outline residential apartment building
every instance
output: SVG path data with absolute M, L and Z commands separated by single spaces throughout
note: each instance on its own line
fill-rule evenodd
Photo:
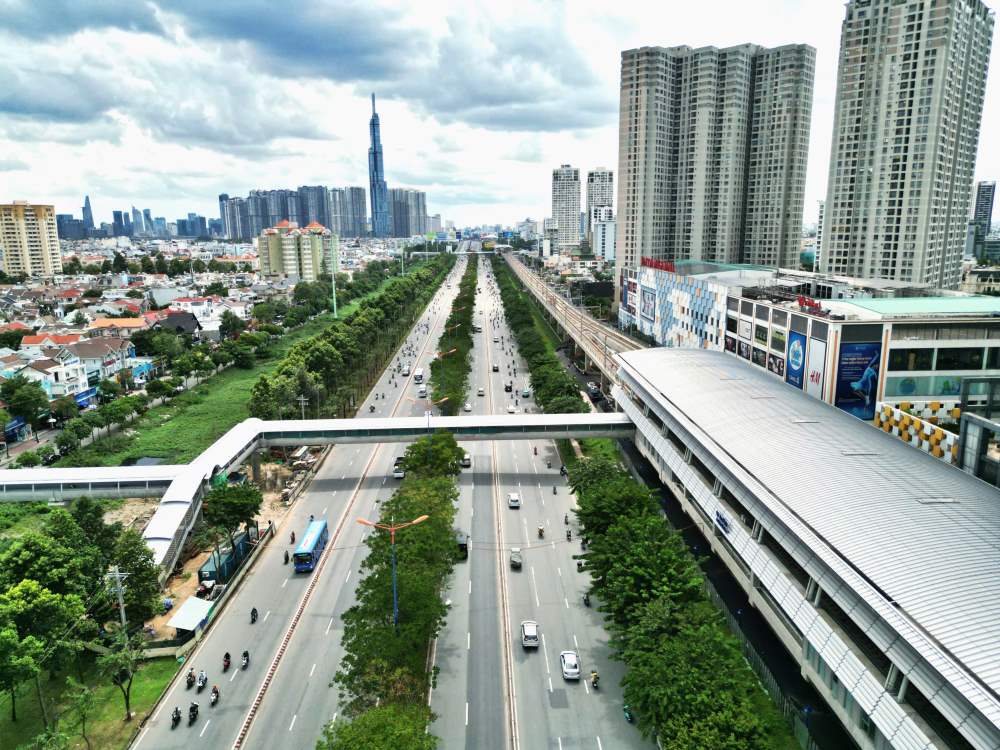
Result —
M 615 262 L 616 222 L 613 215 L 607 218 L 595 221 L 593 225 L 593 233 L 592 249 L 595 256 L 606 262 Z
M 854 0 L 848 3 L 842 29 L 835 114 L 820 270 L 833 274 L 923 283 L 954 290 L 959 284 L 994 18 L 991 11 L 979 0 Z
M 610 209 L 613 205 L 614 195 L 613 172 L 603 167 L 599 167 L 587 173 L 586 194 L 586 225 L 585 229 L 587 241 L 593 246 L 593 213 L 595 208 L 605 208 Z
M 389 191 L 389 225 L 391 229 L 391 237 L 409 237 L 415 235 L 423 235 L 426 231 L 427 226 L 426 205 L 426 193 L 411 189 L 393 188 Z
M 552 216 L 557 232 L 556 252 L 569 252 L 579 247 L 580 241 L 580 170 L 565 164 L 552 171 Z
M 55 211 L 54 206 L 30 204 L 26 201 L 15 201 L 9 204 L 0 204 L 0 251 L 2 255 L 2 266 L 5 273 L 12 275 L 49 276 L 63 272 Z
M 300 210 L 300 215 L 292 219 L 299 222 L 300 226 L 307 226 L 315 222 L 325 227 L 335 231 L 330 213 L 330 190 L 324 186 L 300 186 L 297 191 L 299 196 Z
M 984 255 L 985 241 L 991 230 L 996 185 L 995 181 L 983 182 L 977 182 L 974 200 L 971 224 L 972 230 L 972 244 L 970 257 L 978 258 Z
M 329 229 L 315 223 L 300 229 L 295 222 L 290 222 L 286 220 L 278 223 L 275 227 L 264 230 L 260 236 L 258 246 L 261 273 L 266 276 L 281 275 L 292 277 L 300 281 L 312 282 L 317 280 L 324 267 L 334 255 L 338 244 L 337 236 Z
M 815 50 L 807 45 L 789 45 L 771 49 L 749 44 L 727 48 L 645 47 L 622 52 L 619 137 L 619 165 L 616 262 L 620 278 L 622 268 L 637 268 L 641 258 L 670 261 L 683 259 L 787 265 L 797 259 L 801 228 L 814 70 Z

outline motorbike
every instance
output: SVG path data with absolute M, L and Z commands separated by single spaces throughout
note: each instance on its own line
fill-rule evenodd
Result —
M 583 601 L 585 605 L 585 606 L 590 607 L 590 600 L 589 593 L 585 593 L 583 597 Z
M 195 675 L 190 670 L 186 677 L 186 686 L 188 690 L 194 685 L 196 680 Z
M 189 725 L 193 724 L 197 718 L 198 712 L 198 707 L 196 703 L 190 707 L 189 712 Z
M 564 514 L 564 524 L 567 525 L 569 524 L 568 515 L 569 514 Z
M 567 541 L 571 541 L 572 536 L 571 538 L 572 533 L 570 529 L 566 529 L 566 537 Z
M 210 703 L 213 707 L 216 704 L 219 698 L 220 694 L 217 689 L 213 689 L 210 699 Z
M 246 669 L 248 665 L 249 661 L 249 656 L 245 651 L 242 657 L 242 669 Z
M 625 719 L 630 723 L 634 723 L 634 716 L 629 706 L 627 704 L 623 706 L 623 711 Z
M 576 566 L 578 572 L 582 572 L 583 570 L 583 566 L 584 564 L 582 560 L 577 560 Z
M 370 413 L 374 413 L 375 409 L 374 405 L 370 405 L 369 409 L 370 411 Z
M 228 654 L 225 654 L 223 661 L 223 671 L 226 672 L 231 664 L 231 660 Z
M 258 615 L 256 608 L 252 608 L 250 615 L 250 620 L 252 625 L 253 624 L 257 621 Z
M 544 527 L 540 525 L 537 530 L 539 540 L 544 538 Z
M 551 469 L 551 460 L 547 460 L 546 462 L 547 468 Z
M 591 686 L 594 690 L 598 690 L 599 680 L 599 676 L 596 671 L 591 673 Z
M 555 495 L 557 494 L 557 488 L 554 484 L 552 494 Z
M 287 549 L 284 553 L 284 564 L 288 565 L 289 559 L 289 555 Z
M 199 677 L 197 683 L 197 692 L 199 693 L 203 690 L 207 683 L 207 678 Z
M 181 718 L 181 714 L 180 709 L 176 707 L 172 713 L 172 728 L 175 728 L 178 724 Z

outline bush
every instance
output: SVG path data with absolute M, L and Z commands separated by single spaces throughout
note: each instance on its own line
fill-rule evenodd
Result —
M 15 466 L 25 468 L 38 466 L 41 462 L 40 456 L 34 451 L 25 451 L 19 455 L 15 461 Z

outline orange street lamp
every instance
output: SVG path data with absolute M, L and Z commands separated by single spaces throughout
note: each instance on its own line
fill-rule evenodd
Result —
M 438 352 L 437 354 L 437 358 L 439 359 L 443 358 L 443 357 L 451 354 L 457 352 L 457 347 L 444 352 Z
M 413 520 L 398 525 L 377 523 L 364 518 L 360 518 L 356 519 L 359 524 L 388 531 L 390 536 L 392 574 L 393 612 L 393 620 L 394 628 L 398 635 L 398 606 L 397 583 L 397 568 L 395 548 L 395 536 L 396 532 L 402 529 L 422 523 L 428 519 L 429 515 L 422 515 Z

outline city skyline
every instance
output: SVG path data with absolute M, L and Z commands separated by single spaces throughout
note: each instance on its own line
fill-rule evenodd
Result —
M 0 107 L 0 172 L 11 193 L 4 198 L 54 204 L 57 212 L 79 215 L 82 196 L 90 194 L 96 221 L 111 221 L 112 207 L 154 204 L 163 216 L 183 215 L 190 211 L 213 217 L 218 193 L 245 194 L 259 184 L 260 171 L 282 169 L 290 186 L 316 184 L 366 185 L 370 91 L 378 91 L 384 144 L 392 185 L 424 190 L 434 197 L 434 209 L 464 225 L 545 217 L 550 200 L 550 171 L 559 164 L 604 165 L 617 172 L 617 95 L 621 51 L 643 46 L 807 43 L 818 50 L 803 223 L 813 223 L 817 200 L 825 198 L 843 6 L 788 3 L 762 10 L 762 4 L 721 3 L 672 14 L 670 24 L 655 23 L 659 14 L 635 3 L 573 8 L 519 3 L 507 10 L 473 4 L 465 15 L 449 3 L 419 13 L 384 6 L 330 17 L 312 7 L 295 19 L 267 15 L 259 26 L 314 41 L 291 52 L 274 47 L 275 36 L 250 27 L 226 9 L 215 9 L 202 20 L 182 2 L 168 14 L 126 4 L 98 13 L 67 13 L 58 25 L 42 27 L 38 16 L 18 6 L 8 12 L 8 43 L 0 53 L 15 82 Z M 318 54 L 326 36 L 353 24 L 372 29 L 378 14 L 392 22 L 327 60 Z M 1000 145 L 982 138 L 974 180 L 993 180 L 1000 172 Z M 982 131 L 1000 130 L 1000 85 L 993 75 L 988 79 Z M 480 34 L 496 51 L 485 57 L 472 41 Z M 68 93 L 81 87 L 95 93 L 84 102 Z M 270 91 L 266 106 L 254 98 L 259 86 Z M 217 47 L 200 43 L 209 33 L 217 36 Z M 152 100 L 145 87 L 162 93 Z

